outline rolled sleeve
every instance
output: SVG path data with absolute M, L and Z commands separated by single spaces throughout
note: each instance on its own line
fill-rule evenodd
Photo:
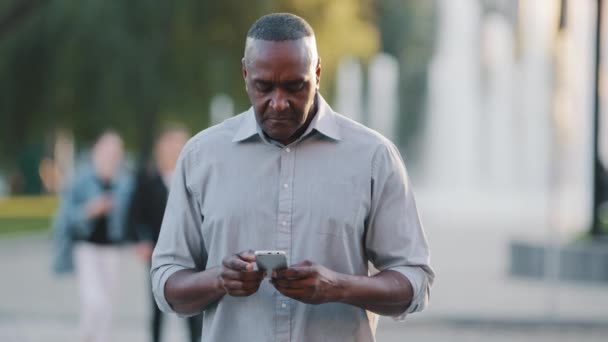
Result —
M 366 251 L 372 264 L 380 271 L 391 270 L 398 272 L 409 280 L 413 289 L 413 295 L 411 303 L 407 309 L 395 318 L 403 319 L 407 314 L 422 311 L 428 304 L 430 291 L 435 275 L 430 265 L 430 253 L 426 237 L 419 216 L 404 164 L 394 144 L 388 143 L 377 150 L 374 156 L 372 167 L 372 200 L 367 228 L 366 243 Z
M 429 301 L 430 293 L 430 286 L 434 278 L 434 274 L 432 270 L 425 267 L 398 266 L 389 269 L 398 272 L 407 278 L 411 283 L 413 290 L 413 297 L 411 302 L 407 309 L 400 314 L 393 317 L 397 320 L 403 320 L 408 314 L 423 311 L 426 307 Z
M 186 269 L 202 271 L 205 267 L 207 256 L 200 229 L 203 219 L 196 198 L 188 185 L 188 156 L 187 144 L 179 160 L 172 181 L 159 237 L 152 257 L 151 278 L 154 297 L 160 309 L 165 312 L 176 313 L 171 306 L 165 295 L 165 286 L 167 281 L 175 272 Z
M 179 271 L 187 268 L 182 266 L 174 265 L 168 265 L 164 267 L 159 267 L 158 272 L 152 272 L 153 292 L 155 300 L 157 304 L 161 311 L 166 312 L 171 312 L 175 313 L 171 306 L 166 299 L 164 292 L 164 288 L 166 283 L 170 276 Z

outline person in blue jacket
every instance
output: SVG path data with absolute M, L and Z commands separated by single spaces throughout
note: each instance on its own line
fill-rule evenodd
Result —
M 118 269 L 120 261 L 120 244 L 126 239 L 127 229 L 127 216 L 133 184 L 132 176 L 123 168 L 123 142 L 120 136 L 112 131 L 106 131 L 100 135 L 91 150 L 91 164 L 78 171 L 70 185 L 63 191 L 60 205 L 54 221 L 54 243 L 53 270 L 58 273 L 67 273 L 75 271 L 79 285 L 79 295 L 81 304 L 80 329 L 82 340 L 100 342 L 110 341 L 113 299 L 118 287 Z

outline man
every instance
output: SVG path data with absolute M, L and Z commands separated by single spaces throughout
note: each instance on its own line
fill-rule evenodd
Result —
M 154 146 L 154 153 L 153 162 L 139 173 L 132 198 L 130 212 L 131 228 L 134 229 L 137 241 L 136 252 L 139 258 L 146 263 L 149 268 L 151 260 L 152 250 L 158 239 L 164 212 L 166 205 L 170 178 L 174 171 L 179 154 L 188 139 L 189 135 L 185 129 L 177 127 L 168 127 L 160 133 Z M 154 299 L 150 296 L 152 303 L 151 334 L 151 342 L 157 342 L 161 341 L 162 332 L 163 316 L 157 305 L 154 303 Z M 200 337 L 202 325 L 202 315 L 188 317 L 187 323 L 191 342 L 200 341 Z
M 383 315 L 398 316 L 422 310 L 426 304 L 434 275 L 429 265 L 429 252 L 402 160 L 395 146 L 379 134 L 332 111 L 318 92 L 321 70 L 313 31 L 303 19 L 290 14 L 272 14 L 258 19 L 249 30 L 242 65 L 246 89 L 253 106 L 248 111 L 200 133 L 185 146 L 177 166 L 159 240 L 153 255 L 152 280 L 156 301 L 163 310 L 188 315 L 204 311 L 203 341 L 374 341 L 373 332 L 365 310 Z M 292 264 L 288 269 L 272 272 L 270 281 L 264 281 L 264 272 L 256 271 L 254 250 L 284 250 Z M 380 271 L 375 276 L 369 276 L 368 261 Z

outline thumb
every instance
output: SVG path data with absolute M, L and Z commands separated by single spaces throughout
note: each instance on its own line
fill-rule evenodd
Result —
M 292 266 L 297 267 L 303 267 L 312 266 L 314 263 L 312 261 L 308 260 L 304 260 Z

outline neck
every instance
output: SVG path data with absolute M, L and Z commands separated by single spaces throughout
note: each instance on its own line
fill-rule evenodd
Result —
M 312 106 L 309 112 L 306 120 L 304 124 L 288 139 L 284 141 L 278 141 L 284 145 L 288 145 L 300 138 L 306 131 L 312 121 L 316 115 L 318 110 L 318 95 L 315 95 L 314 101 Z

